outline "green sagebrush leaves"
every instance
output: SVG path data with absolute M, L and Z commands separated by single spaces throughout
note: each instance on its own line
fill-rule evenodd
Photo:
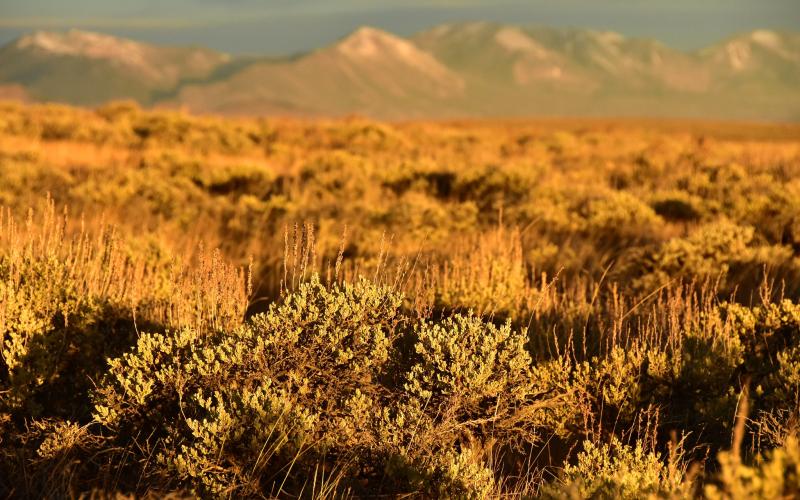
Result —
M 579 453 L 575 464 L 569 464 L 564 468 L 562 482 L 545 489 L 544 496 L 548 498 L 570 498 L 577 499 L 588 498 L 629 499 L 654 498 L 678 498 L 688 496 L 690 492 L 687 484 L 682 483 L 684 472 L 674 467 L 675 464 L 668 464 L 658 455 L 644 449 L 640 442 L 633 446 L 626 445 L 614 438 L 611 443 L 598 445 L 589 441 L 583 442 L 583 450 Z
M 141 334 L 129 351 L 110 359 L 106 372 L 93 393 L 94 428 L 68 420 L 38 423 L 37 463 L 61 463 L 66 457 L 134 446 L 146 435 L 148 447 L 137 460 L 148 465 L 138 473 L 155 484 L 170 484 L 206 496 L 251 496 L 301 493 L 317 470 L 335 471 L 338 480 L 355 494 L 416 492 L 438 497 L 483 498 L 506 492 L 502 467 L 530 467 L 523 458 L 547 438 L 576 442 L 592 431 L 597 437 L 583 445 L 583 452 L 564 464 L 562 478 L 535 490 L 550 496 L 637 498 L 644 496 L 682 496 L 692 485 L 684 479 L 686 463 L 664 455 L 640 439 L 624 446 L 617 435 L 602 429 L 634 429 L 644 417 L 684 423 L 688 428 L 720 429 L 713 439 L 722 444 L 738 398 L 737 374 L 745 370 L 752 381 L 754 424 L 768 430 L 780 464 L 770 467 L 791 467 L 792 419 L 797 410 L 800 326 L 798 305 L 788 300 L 751 307 L 710 303 L 685 318 L 671 320 L 680 327 L 667 337 L 637 338 L 579 361 L 574 350 L 548 353 L 530 351 L 528 334 L 508 322 L 498 325 L 470 313 L 447 315 L 437 320 L 404 309 L 402 293 L 362 278 L 354 283 L 326 284 L 317 275 L 268 309 L 235 328 L 188 328 Z M 777 473 L 756 464 L 729 477 L 721 475 L 719 485 Z M 70 324 L 79 325 L 92 315 L 81 308 Z
M 159 441 L 156 474 L 176 478 L 200 493 L 211 495 L 253 495 L 282 486 L 290 491 L 302 490 L 304 478 L 321 463 L 342 464 L 344 477 L 374 485 L 376 481 L 388 492 L 417 491 L 448 497 L 487 497 L 500 491 L 492 449 L 502 449 L 509 457 L 539 444 L 544 434 L 572 441 L 588 428 L 631 427 L 654 412 L 667 419 L 680 417 L 689 407 L 694 425 L 718 426 L 728 421 L 738 401 L 734 374 L 748 363 L 771 360 L 777 368 L 752 374 L 754 383 L 771 391 L 756 391 L 755 408 L 792 410 L 796 391 L 797 306 L 790 301 L 751 308 L 726 303 L 710 309 L 674 344 L 644 338 L 579 363 L 568 355 L 536 361 L 527 349 L 528 337 L 507 323 L 499 326 L 471 314 L 447 316 L 440 320 L 422 319 L 403 310 L 401 293 L 363 279 L 353 283 L 325 285 L 317 276 L 238 328 L 201 333 L 193 330 L 141 335 L 134 350 L 110 361 L 109 372 L 95 393 L 95 417 L 119 444 L 144 431 Z M 587 441 L 576 463 L 566 465 L 562 482 L 548 486 L 550 494 L 635 498 L 650 495 L 679 495 L 691 486 L 683 481 L 683 466 L 638 443 L 623 446 L 612 433 L 610 446 Z M 764 342 L 777 350 L 761 352 Z
M 368 387 L 386 364 L 401 297 L 397 294 L 364 281 L 327 290 L 316 277 L 279 304 L 237 329 L 203 334 L 188 329 L 174 334 L 143 334 L 134 351 L 110 362 L 110 373 L 96 397 L 96 419 L 122 432 L 133 423 L 163 434 L 166 448 L 157 458 L 169 470 L 185 479 L 191 479 L 216 494 L 228 488 L 257 490 L 264 465 L 287 464 L 308 448 L 321 449 L 336 443 L 337 427 L 344 426 L 332 417 L 352 406 L 360 388 Z M 327 418 L 321 421 L 317 413 L 324 411 Z
M 414 336 L 416 341 L 415 348 L 418 362 L 412 367 L 406 387 L 409 392 L 423 401 L 433 398 L 446 398 L 451 397 L 462 399 L 464 405 L 477 404 L 484 398 L 496 398 L 501 395 L 514 399 L 518 393 L 525 394 L 530 383 L 530 357 L 525 349 L 527 337 L 519 332 L 513 332 L 509 323 L 499 327 L 487 323 L 473 315 L 463 316 L 457 315 L 437 324 L 428 322 L 416 326 Z
M 784 445 L 768 452 L 765 456 L 759 456 L 753 465 L 744 464 L 736 453 L 726 452 L 721 453 L 719 459 L 721 467 L 721 471 L 716 481 L 706 486 L 704 490 L 705 496 L 710 500 L 758 498 L 756 499 L 796 498 L 800 491 L 800 445 L 796 436 L 790 437 Z
M 213 494 L 267 492 L 289 475 L 287 467 L 309 472 L 320 460 L 346 460 L 352 462 L 350 473 L 367 478 L 385 476 L 386 489 L 420 488 L 427 491 L 481 496 L 495 486 L 483 452 L 462 445 L 465 439 L 485 439 L 493 427 L 497 438 L 509 443 L 534 438 L 531 419 L 520 419 L 523 409 L 535 410 L 530 357 L 525 349 L 526 337 L 507 325 L 499 327 L 471 315 L 450 317 L 438 324 L 416 319 L 401 311 L 402 295 L 363 279 L 353 284 L 324 286 L 316 276 L 299 289 L 237 329 L 200 334 L 192 330 L 142 335 L 133 351 L 110 361 L 109 372 L 95 394 L 95 419 L 121 440 L 136 433 L 151 432 L 164 443 L 156 458 L 166 475 L 173 475 L 202 492 Z

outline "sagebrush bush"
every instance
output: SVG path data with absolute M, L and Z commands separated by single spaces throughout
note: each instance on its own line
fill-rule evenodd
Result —
M 800 447 L 796 436 L 791 436 L 784 445 L 771 451 L 765 457 L 758 457 L 755 464 L 749 465 L 743 463 L 738 455 L 732 452 L 722 452 L 719 458 L 721 470 L 716 484 L 710 484 L 705 487 L 705 495 L 709 500 L 726 499 L 735 500 L 744 499 L 795 498 L 800 492 Z
M 457 315 L 437 324 L 424 324 L 416 328 L 414 338 L 417 363 L 412 367 L 406 387 L 409 393 L 423 401 L 454 398 L 464 405 L 478 404 L 487 398 L 496 398 L 501 395 L 515 400 L 515 391 L 525 395 L 529 378 L 530 357 L 525 349 L 526 336 L 519 332 L 512 332 L 510 323 L 497 327 L 472 315 Z
M 519 318 L 530 312 L 533 292 L 522 250 L 519 231 L 499 227 L 494 231 L 476 238 L 469 239 L 454 248 L 448 261 L 429 276 L 428 289 L 433 292 L 431 299 L 439 307 L 450 309 L 464 308 L 474 310 L 477 314 L 491 315 L 498 318 L 507 317 Z
M 610 444 L 597 445 L 589 441 L 583 442 L 583 450 L 578 454 L 576 465 L 568 464 L 564 469 L 560 485 L 548 488 L 545 496 L 556 498 L 605 498 L 627 499 L 684 497 L 689 494 L 683 481 L 683 471 L 674 467 L 669 467 L 661 457 L 642 448 L 641 442 L 632 447 L 613 439 Z
M 473 315 L 455 315 L 439 323 L 421 322 L 401 311 L 402 295 L 363 280 L 353 284 L 324 286 L 316 276 L 282 301 L 235 330 L 204 333 L 188 330 L 173 333 L 141 335 L 134 351 L 111 361 L 109 373 L 95 394 L 95 418 L 122 442 L 144 431 L 159 437 L 163 445 L 156 457 L 160 469 L 150 472 L 175 479 L 210 494 L 267 492 L 281 484 L 302 489 L 302 478 L 321 462 L 348 463 L 348 474 L 382 481 L 389 490 L 413 487 L 426 491 L 483 497 L 495 485 L 487 454 L 465 447 L 468 440 L 513 446 L 535 441 L 536 414 L 542 403 L 533 390 L 525 335 L 484 321 Z M 278 473 L 290 465 L 296 472 Z
M 742 285 L 752 293 L 758 288 L 759 270 L 774 269 L 793 265 L 791 252 L 786 248 L 778 246 L 765 246 L 755 240 L 756 230 L 752 227 L 739 225 L 726 220 L 703 225 L 691 232 L 688 236 L 672 238 L 661 245 L 656 249 L 647 251 L 644 257 L 632 263 L 632 267 L 639 267 L 640 276 L 634 282 L 636 286 L 644 290 L 653 290 L 673 280 L 680 279 L 699 282 L 719 282 L 720 291 L 734 292 L 737 285 Z
M 109 375 L 96 393 L 96 420 L 124 437 L 134 430 L 147 429 L 163 437 L 166 449 L 157 456 L 167 476 L 171 474 L 209 492 L 238 491 L 254 493 L 280 484 L 285 477 L 273 477 L 274 472 L 302 456 L 296 467 L 324 456 L 328 447 L 334 455 L 344 453 L 347 447 L 336 448 L 348 435 L 341 430 L 359 432 L 359 422 L 348 422 L 348 411 L 353 418 L 361 415 L 351 410 L 363 390 L 368 398 L 377 394 L 371 389 L 384 374 L 397 322 L 400 295 L 365 282 L 328 289 L 316 277 L 288 297 L 284 303 L 252 318 L 248 323 L 234 330 L 204 333 L 188 330 L 173 334 L 150 334 L 140 337 L 135 351 L 111 361 Z
M 246 284 L 243 274 L 222 263 L 218 255 L 200 255 L 193 270 L 183 269 L 176 263 L 163 262 L 161 252 L 145 245 L 141 246 L 105 227 L 95 236 L 82 229 L 71 229 L 69 218 L 56 212 L 50 200 L 42 212 L 31 212 L 22 225 L 6 212 L 0 220 L 0 349 L 0 421 L 5 435 L 0 474 L 11 478 L 22 473 L 29 475 L 28 493 L 35 496 L 56 494 L 53 489 L 101 472 L 103 459 L 116 460 L 111 452 L 96 461 L 102 441 L 85 427 L 91 419 L 90 391 L 107 370 L 106 358 L 119 356 L 135 343 L 139 328 L 158 328 L 183 323 L 204 332 L 240 322 L 245 310 Z M 62 438 L 75 445 L 55 444 Z
M 603 197 L 589 199 L 581 209 L 581 214 L 585 219 L 585 230 L 591 237 L 599 239 L 608 244 L 617 245 L 622 247 L 644 241 L 652 240 L 661 232 L 664 221 L 653 209 L 629 193 L 623 192 L 612 192 Z

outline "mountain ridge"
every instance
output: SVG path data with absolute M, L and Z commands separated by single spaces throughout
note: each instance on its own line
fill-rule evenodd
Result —
M 627 37 L 615 32 L 572 28 L 550 28 L 479 22 L 441 25 L 406 38 L 365 25 L 333 43 L 305 53 L 281 58 L 239 58 L 201 47 L 166 47 L 80 30 L 57 32 L 39 31 L 20 37 L 0 49 L 0 97 L 97 105 L 112 99 L 134 99 L 145 105 L 180 106 L 196 112 L 333 116 L 356 113 L 391 119 L 416 118 L 545 115 L 589 115 L 692 116 L 786 120 L 800 120 L 800 34 L 761 29 L 733 35 L 710 46 L 688 52 L 674 49 L 654 39 Z

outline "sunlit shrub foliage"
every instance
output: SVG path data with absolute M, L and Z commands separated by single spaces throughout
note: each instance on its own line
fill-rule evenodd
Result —
M 647 122 L 379 123 L 363 118 L 309 121 L 201 117 L 113 102 L 96 110 L 0 104 L 0 274 L 0 496 L 46 498 L 117 495 L 246 498 L 418 497 L 423 498 L 789 498 L 799 496 L 797 438 L 800 427 L 800 170 L 795 126 Z

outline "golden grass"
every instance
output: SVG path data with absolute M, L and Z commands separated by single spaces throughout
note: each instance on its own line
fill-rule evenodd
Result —
M 724 498 L 794 492 L 797 447 L 800 272 L 800 126 L 686 121 L 564 119 L 380 123 L 357 117 L 341 120 L 223 119 L 112 104 L 96 110 L 2 104 L 0 112 L 0 307 L 0 433 L 0 492 L 28 496 L 126 493 L 325 498 L 379 494 L 451 497 L 679 497 L 693 495 Z

